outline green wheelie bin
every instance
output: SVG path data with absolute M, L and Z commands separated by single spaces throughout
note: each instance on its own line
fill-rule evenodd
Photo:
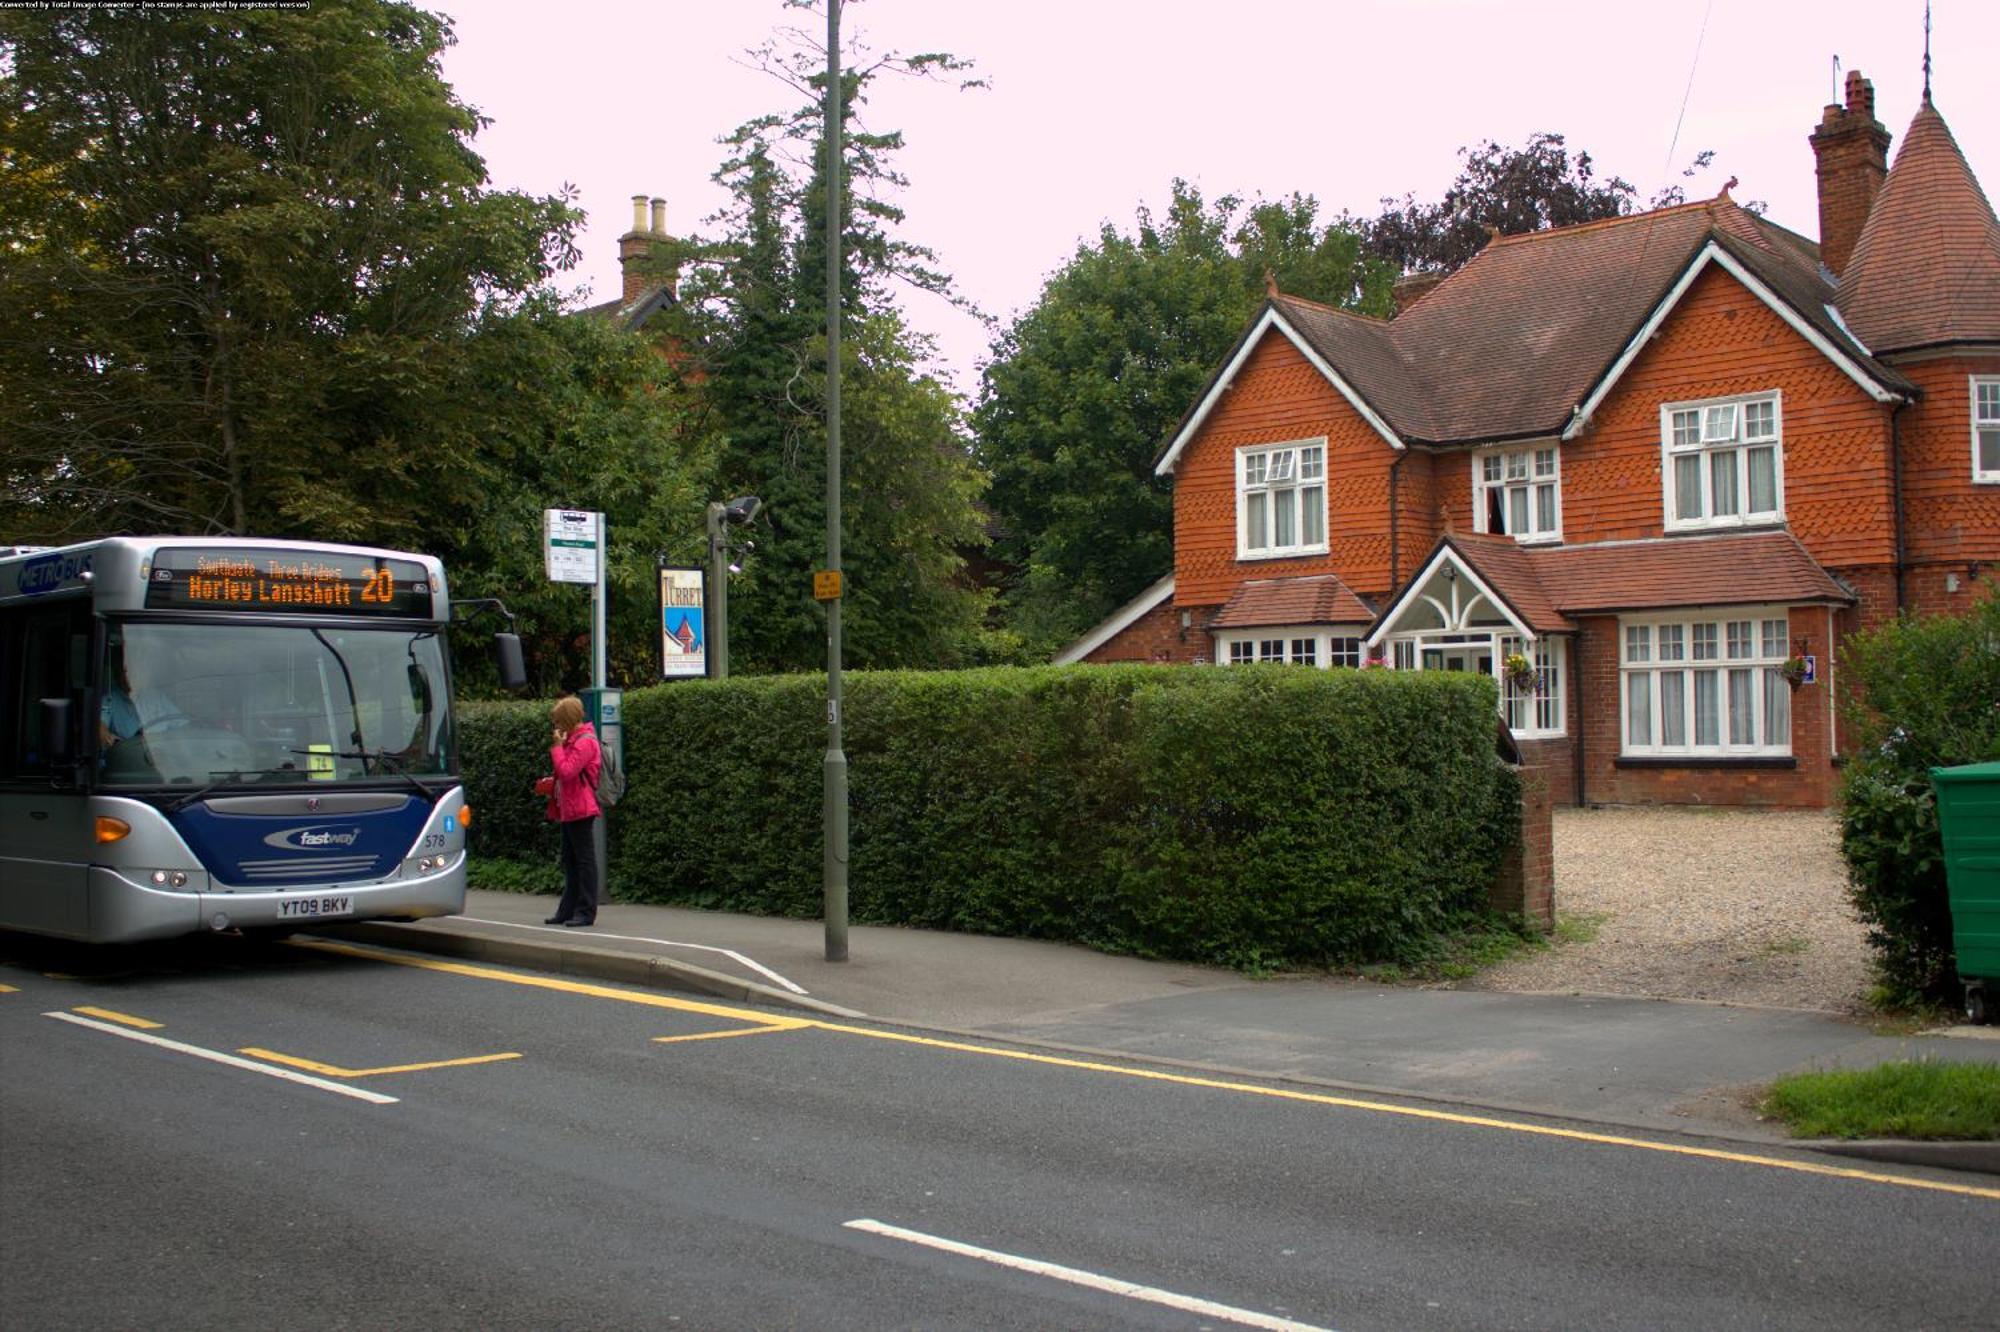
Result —
M 1975 1023 L 1993 1022 L 1994 989 L 2000 989 L 2000 761 L 1931 770 L 1943 843 L 1958 974 L 1965 987 L 1967 1015 Z

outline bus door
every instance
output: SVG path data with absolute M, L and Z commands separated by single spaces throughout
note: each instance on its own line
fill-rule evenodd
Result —
M 87 865 L 94 843 L 89 803 L 82 787 L 66 780 L 59 787 L 41 750 L 41 699 L 69 698 L 76 754 L 90 752 L 84 741 L 86 688 L 91 619 L 87 600 L 73 600 L 0 612 L 0 736 L 0 924 L 73 937 L 88 935 Z

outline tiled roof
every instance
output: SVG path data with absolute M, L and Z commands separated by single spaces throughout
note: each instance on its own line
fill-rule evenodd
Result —
M 1542 552 L 1504 535 L 1450 533 L 1442 539 L 1441 545 L 1450 547 L 1495 592 L 1527 627 L 1536 633 L 1573 631 L 1576 626 L 1563 615 L 1562 610 L 1541 580 L 1535 557 Z
M 1790 531 L 1671 537 L 1530 550 L 1535 571 L 1552 601 L 1568 613 L 1708 605 L 1817 602 L 1851 603 L 1855 598 L 1828 574 Z
M 1873 361 L 1826 312 L 1834 291 L 1819 268 L 1816 245 L 1741 208 L 1725 197 L 1645 213 L 1497 239 L 1393 322 L 1367 319 L 1281 294 L 1272 301 L 1304 338 L 1409 443 L 1477 442 L 1558 433 L 1707 243 L 1713 240 L 1818 332 L 1885 384 L 1907 389 L 1901 376 Z
M 1838 307 L 1855 334 L 1876 353 L 1969 341 L 2000 341 L 2000 223 L 1941 115 L 1927 100 L 1914 118 L 1867 219 L 1840 283 Z
M 1335 575 L 1312 576 L 1248 581 L 1239 586 L 1209 626 L 1213 629 L 1329 624 L 1368 624 L 1375 613 Z
M 1576 615 L 1703 606 L 1819 603 L 1852 604 L 1854 596 L 1826 572 L 1789 530 L 1681 536 L 1570 546 L 1525 546 L 1504 535 L 1449 533 L 1420 567 L 1423 580 L 1441 553 L 1448 552 L 1500 598 L 1514 618 L 1536 634 L 1574 632 Z M 1400 618 L 1406 591 L 1375 626 Z

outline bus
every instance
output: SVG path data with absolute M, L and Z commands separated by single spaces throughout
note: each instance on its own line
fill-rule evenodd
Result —
M 203 932 L 276 932 L 326 921 L 435 917 L 463 911 L 468 809 L 458 772 L 445 633 L 452 612 L 441 562 L 429 556 L 343 545 L 256 539 L 119 537 L 53 549 L 10 548 L 0 560 L 0 928 L 95 943 L 140 941 Z M 503 685 L 524 683 L 518 637 L 494 636 Z

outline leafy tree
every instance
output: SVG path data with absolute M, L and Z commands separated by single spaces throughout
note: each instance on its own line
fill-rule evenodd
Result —
M 1461 171 L 1440 201 L 1420 204 L 1412 193 L 1398 202 L 1385 198 L 1383 211 L 1372 220 L 1350 219 L 1366 238 L 1367 252 L 1403 270 L 1456 270 L 1481 249 L 1494 233 L 1512 235 L 1624 215 L 1635 211 L 1637 189 L 1618 175 L 1599 181 L 1589 152 L 1570 153 L 1563 135 L 1538 132 L 1521 148 L 1506 147 L 1493 140 L 1460 149 Z M 1663 207 L 1685 202 L 1685 186 L 1672 185 L 1655 195 L 1647 207 Z M 1711 165 L 1714 153 L 1704 150 L 1681 175 L 1690 180 Z M 1762 204 L 1750 204 L 1751 210 L 1762 212 Z
M 1388 269 L 1362 255 L 1358 238 L 1339 224 L 1321 225 L 1314 198 L 1299 195 L 1248 205 L 1227 195 L 1208 205 L 1195 187 L 1177 179 L 1163 217 L 1141 206 L 1131 235 L 1108 224 L 1046 283 L 1036 304 L 1003 332 L 994 347 L 974 417 L 980 459 L 993 476 L 989 502 L 1000 529 L 995 553 L 1013 569 L 1005 599 L 1009 622 L 1036 654 L 1044 657 L 1172 568 L 1170 488 L 1152 474 L 1157 453 L 1264 300 L 1267 273 L 1288 293 L 1370 313 L 1387 314 Z
M 484 164 L 470 146 L 480 122 L 442 80 L 437 55 L 453 39 L 447 21 L 395 0 L 321 0 L 309 9 L 160 12 L 124 7 L 0 12 L 0 250 L 9 256 L 0 283 L 0 467 L 8 487 L 0 516 L 13 536 L 46 540 L 133 529 L 272 534 L 416 543 L 442 506 L 469 501 L 466 432 L 443 441 L 432 426 L 454 373 L 453 354 L 482 298 L 512 302 L 571 259 L 575 216 L 563 199 L 485 190 Z
M 657 555 L 697 564 L 702 550 L 704 504 L 713 490 L 714 438 L 697 404 L 656 349 L 607 321 L 563 313 L 553 295 L 540 294 L 513 310 L 489 306 L 464 346 L 448 385 L 448 400 L 464 406 L 438 423 L 452 453 L 467 460 L 463 486 L 478 499 L 440 514 L 429 536 L 433 549 L 446 545 L 454 597 L 498 596 L 516 614 L 536 687 L 544 695 L 589 683 L 589 589 L 546 581 L 540 537 L 543 509 L 558 506 L 602 511 L 609 527 L 608 666 L 612 680 L 635 684 L 658 678 Z M 458 656 L 476 685 L 488 683 L 477 641 L 492 625 L 482 623 L 479 634 L 467 633 Z
M 669 334 L 689 350 L 691 377 L 721 432 L 720 490 L 760 495 L 767 515 L 730 597 L 733 670 L 814 670 L 825 663 L 825 617 L 810 595 L 811 573 L 825 563 L 825 212 L 821 50 L 803 33 L 783 33 L 751 55 L 806 100 L 794 112 L 751 120 L 724 141 L 732 152 L 715 177 L 732 192 L 721 239 L 693 248 L 681 315 Z M 964 549 L 980 544 L 979 478 L 961 434 L 959 401 L 923 368 L 932 348 L 906 326 L 896 306 L 897 291 L 909 288 L 957 300 L 933 253 L 897 234 L 904 215 L 892 196 L 906 181 L 891 165 L 902 135 L 858 126 L 870 84 L 887 75 L 930 77 L 964 73 L 965 62 L 940 54 L 868 57 L 858 47 L 844 74 L 842 303 L 844 639 L 853 666 L 949 666 L 973 661 L 980 654 L 984 599 L 963 577 Z

